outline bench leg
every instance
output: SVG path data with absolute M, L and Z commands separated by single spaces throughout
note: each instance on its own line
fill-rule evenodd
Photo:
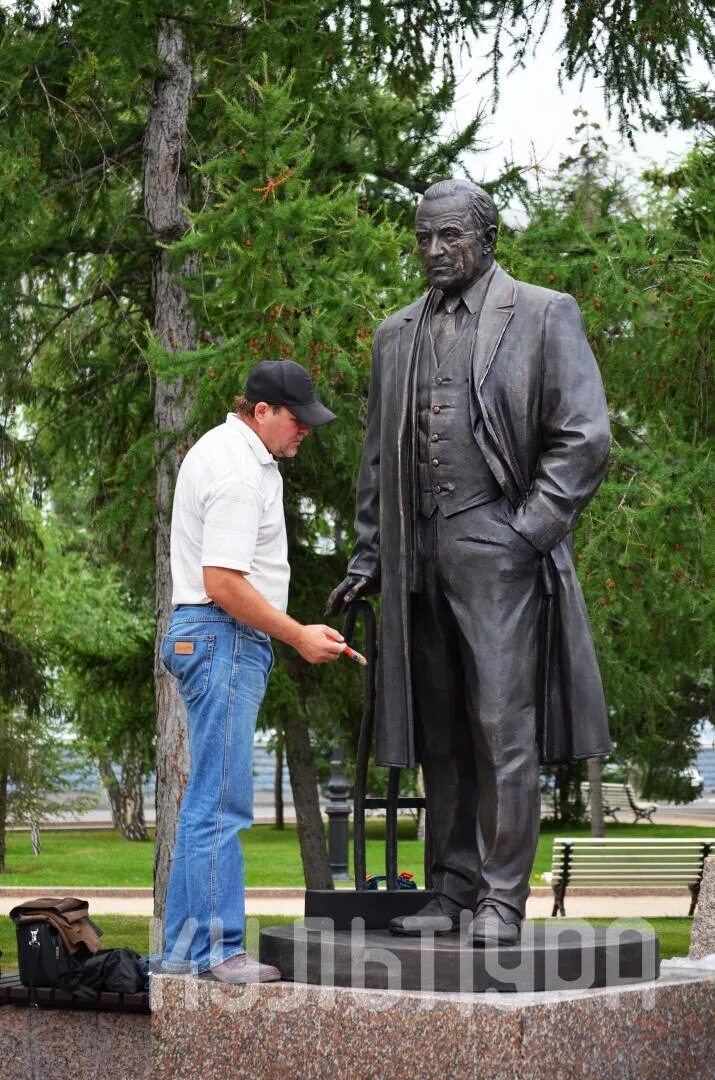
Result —
M 691 893 L 691 903 L 688 917 L 693 917 L 699 899 L 700 883 L 698 883 L 688 886 Z
M 554 898 L 554 902 L 552 910 L 552 917 L 556 917 L 559 913 L 563 916 L 565 916 L 564 898 L 565 894 L 565 886 L 553 887 Z

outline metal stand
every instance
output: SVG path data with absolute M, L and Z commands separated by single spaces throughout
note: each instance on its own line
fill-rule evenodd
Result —
M 376 621 L 373 609 L 366 600 L 358 600 L 349 605 L 343 627 L 343 636 L 350 642 L 359 614 L 364 622 L 364 654 L 368 662 L 365 674 L 364 705 L 356 760 L 354 794 L 354 828 L 353 835 L 355 884 L 358 891 L 365 891 L 366 863 L 365 809 L 384 809 L 386 813 L 385 855 L 387 890 L 398 890 L 397 837 L 397 809 L 407 808 L 426 811 L 426 799 L 420 796 L 400 797 L 400 767 L 389 767 L 387 798 L 367 797 L 367 776 L 374 731 L 375 692 L 377 651 Z M 428 891 L 432 887 L 430 830 L 428 817 L 425 823 L 425 887 Z

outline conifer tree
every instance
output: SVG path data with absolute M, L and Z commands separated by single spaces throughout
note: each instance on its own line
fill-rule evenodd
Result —
M 31 431 L 34 482 L 56 514 L 91 534 L 97 550 L 117 565 L 131 608 L 153 604 L 155 545 L 165 568 L 166 521 L 171 481 L 186 442 L 230 404 L 236 372 L 246 372 L 263 347 L 289 347 L 315 367 L 320 386 L 336 403 L 342 421 L 299 462 L 291 555 L 314 611 L 332 571 L 311 546 L 317 532 L 344 532 L 348 526 L 366 371 L 366 344 L 381 313 L 395 303 L 412 271 L 401 231 L 416 194 L 435 178 L 456 171 L 462 152 L 474 145 L 479 119 L 450 140 L 440 138 L 442 118 L 454 99 L 453 49 L 465 41 L 493 58 L 497 81 L 511 55 L 503 43 L 512 37 L 518 60 L 554 7 L 549 0 L 401 4 L 347 0 L 204 0 L 201 6 L 150 1 L 141 5 L 59 0 L 46 9 L 26 1 L 0 4 L 0 307 L 3 416 L 10 402 L 24 406 L 19 422 L 4 428 L 12 439 Z M 626 127 L 650 88 L 680 117 L 708 103 L 687 86 L 689 49 L 712 56 L 712 4 L 676 1 L 667 6 L 571 4 L 563 52 L 566 73 L 598 70 Z M 160 811 L 157 875 L 159 913 L 185 763 L 179 709 L 160 691 Z M 168 608 L 167 582 L 159 579 L 160 623 Z M 314 719 L 306 690 L 302 737 Z M 252 333 L 231 314 L 239 310 L 253 319 Z M 254 127 L 276 143 L 261 145 L 253 138 Z M 250 256 L 252 251 L 271 254 L 265 265 Z M 290 125 L 287 131 L 274 127 L 279 115 Z M 308 874 L 326 872 L 320 858 Z M 230 156 L 234 175 L 220 171 Z M 280 278 L 279 256 L 290 264 Z M 276 92 L 289 92 L 291 108 Z M 327 306 L 345 315 L 339 323 Z

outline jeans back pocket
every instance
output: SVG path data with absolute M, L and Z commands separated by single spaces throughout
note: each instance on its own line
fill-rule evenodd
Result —
M 197 636 L 190 634 L 183 636 L 176 633 L 165 637 L 162 643 L 161 656 L 164 666 L 177 680 L 181 696 L 186 702 L 193 701 L 208 689 L 215 639 L 215 635 L 207 635 Z

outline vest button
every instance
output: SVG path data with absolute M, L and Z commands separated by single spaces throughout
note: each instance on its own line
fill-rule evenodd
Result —
M 442 378 L 443 377 L 437 376 L 435 379 L 435 381 L 437 385 L 441 385 L 443 381 Z
M 431 435 L 431 442 L 435 443 L 439 441 L 439 434 L 435 433 Z
M 433 458 L 432 461 L 432 465 L 436 467 L 440 465 L 439 459 L 435 458 Z
M 441 410 L 439 405 L 434 405 L 432 408 L 433 413 L 438 414 L 439 414 Z
M 433 492 L 437 494 L 441 492 L 441 487 L 438 483 L 433 486 Z

